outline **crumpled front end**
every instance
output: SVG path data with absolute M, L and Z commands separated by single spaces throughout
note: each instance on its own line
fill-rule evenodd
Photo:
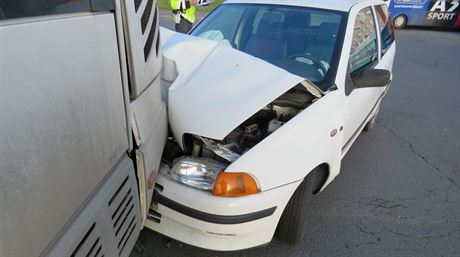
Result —
M 217 140 L 221 140 L 247 119 L 294 86 L 305 80 L 264 61 L 234 49 L 225 44 L 176 33 L 168 37 L 163 43 L 162 50 L 166 59 L 174 61 L 176 71 L 178 75 L 168 89 L 168 110 L 171 129 L 180 146 L 183 146 L 183 135 L 188 134 L 198 135 Z
M 284 127 L 288 131 L 295 127 L 297 132 L 300 127 L 289 121 L 302 119 L 295 118 L 314 102 L 325 94 L 306 80 L 262 60 L 236 50 L 225 44 L 162 30 L 163 71 L 162 76 L 163 98 L 167 101 L 170 132 L 163 155 L 162 164 L 153 203 L 146 226 L 165 235 L 196 246 L 216 250 L 239 250 L 265 244 L 270 242 L 282 213 L 291 196 L 303 179 L 288 177 L 277 184 L 265 184 L 266 180 L 277 172 L 289 171 L 268 169 L 263 172 L 251 170 L 255 163 L 269 163 L 277 160 L 273 156 L 263 161 L 259 157 L 242 158 L 255 151 L 261 154 L 267 146 L 260 146 L 270 138 L 284 138 L 288 132 L 279 133 Z M 273 153 L 273 143 L 268 143 L 269 150 Z M 235 165 L 243 169 L 232 170 Z M 292 132 L 289 141 L 293 138 Z

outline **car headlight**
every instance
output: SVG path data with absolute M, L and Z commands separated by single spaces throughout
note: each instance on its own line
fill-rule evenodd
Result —
M 215 161 L 211 159 L 203 158 L 183 157 L 175 161 L 171 170 L 162 172 L 164 175 L 170 179 L 193 188 L 211 192 L 213 196 L 228 197 L 237 197 L 250 195 L 260 193 L 260 188 L 255 178 L 251 174 L 244 172 L 223 172 L 225 166 L 219 162 Z
M 172 169 L 168 172 L 165 175 L 169 178 L 180 183 L 194 188 L 203 190 L 208 191 L 212 191 L 218 174 L 224 170 L 225 166 L 218 162 L 211 159 L 201 158 L 197 158 L 185 157 L 177 160 L 173 165 Z

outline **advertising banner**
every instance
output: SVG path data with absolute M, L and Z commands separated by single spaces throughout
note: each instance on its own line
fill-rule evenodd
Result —
M 459 0 L 450 0 L 452 1 L 444 0 L 438 0 L 436 1 L 430 1 L 429 10 L 426 14 L 426 17 L 423 25 L 430 26 L 449 27 L 453 27 L 458 19 L 459 11 Z

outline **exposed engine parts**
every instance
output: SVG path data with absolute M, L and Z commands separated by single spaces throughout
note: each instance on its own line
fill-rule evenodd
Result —
M 215 140 L 196 135 L 189 135 L 188 140 L 184 140 L 185 144 L 185 152 L 182 151 L 179 146 L 175 143 L 173 138 L 169 138 L 167 144 L 165 153 L 170 153 L 163 157 L 166 164 L 171 165 L 175 159 L 185 155 L 196 157 L 202 157 L 216 160 L 227 165 L 235 161 L 241 156 L 268 136 L 273 133 L 298 114 L 302 110 L 312 103 L 317 98 L 308 92 L 300 85 L 293 88 L 279 97 L 249 118 L 230 133 L 222 140 Z

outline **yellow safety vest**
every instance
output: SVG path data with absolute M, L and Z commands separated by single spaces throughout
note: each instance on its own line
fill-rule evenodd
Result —
M 171 8 L 174 11 L 179 11 L 181 12 L 181 16 L 187 20 L 193 24 L 196 18 L 196 10 L 195 6 L 192 6 L 189 1 L 185 0 L 170 0 Z M 186 6 L 186 2 L 188 2 L 190 6 L 188 9 Z

